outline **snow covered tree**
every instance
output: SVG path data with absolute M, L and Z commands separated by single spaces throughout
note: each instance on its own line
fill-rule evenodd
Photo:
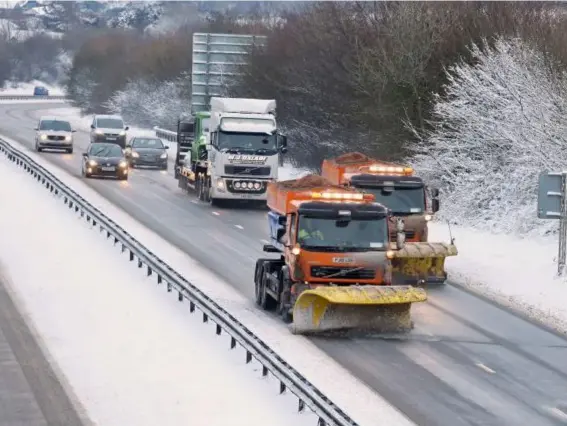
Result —
M 443 196 L 443 204 L 439 217 L 454 223 L 500 232 L 525 234 L 553 232 L 557 227 L 557 222 L 538 220 L 536 216 L 537 188 L 538 174 L 544 170 L 553 171 L 564 170 L 567 156 L 567 90 L 561 75 L 553 72 L 542 53 L 521 40 L 500 38 L 490 47 L 471 46 L 474 66 L 461 61 L 446 71 L 448 80 L 442 95 L 436 96 L 430 130 L 424 133 L 413 129 L 420 141 L 413 149 L 415 155 L 411 161 L 421 175 L 440 186 Z

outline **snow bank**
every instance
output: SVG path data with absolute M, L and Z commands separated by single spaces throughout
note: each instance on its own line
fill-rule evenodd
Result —
M 567 281 L 556 276 L 558 243 L 554 237 L 534 237 L 522 239 L 516 236 L 496 235 L 470 228 L 452 226 L 451 231 L 459 252 L 458 256 L 448 258 L 446 262 L 449 278 L 474 291 L 485 295 L 497 302 L 521 312 L 535 320 L 548 325 L 560 332 L 567 334 Z M 429 241 L 449 241 L 448 226 L 440 223 L 431 223 Z
M 5 88 L 0 88 L 0 95 L 33 95 L 34 87 L 38 86 L 42 86 L 48 89 L 50 95 L 61 96 L 66 94 L 63 89 L 56 86 L 52 86 L 37 80 L 32 80 L 34 81 L 28 82 L 13 83 L 7 82 Z
M 190 314 L 186 304 L 179 304 L 130 262 L 100 233 L 93 230 L 22 171 L 3 157 L 0 162 L 0 188 L 0 199 L 5 201 L 0 212 L 0 258 L 8 274 L 10 286 L 23 308 L 24 315 L 30 318 L 53 359 L 94 423 L 107 426 L 203 425 L 265 425 L 267 418 L 270 425 L 314 425 L 317 417 L 310 411 L 300 414 L 295 412 L 297 401 L 290 395 L 279 396 L 278 382 L 273 379 L 262 379 L 259 364 L 245 364 L 244 350 L 229 351 L 229 337 L 216 337 L 212 324 L 202 325 L 199 315 Z
M 567 152 L 567 91 L 552 72 L 542 53 L 516 39 L 510 40 L 499 39 L 493 48 L 481 49 L 474 45 L 471 50 L 476 64 L 472 66 L 462 61 L 448 70 L 449 83 L 444 89 L 444 97 L 438 96 L 434 109 L 433 131 L 424 134 L 413 162 L 420 175 L 442 187 L 443 203 L 439 217 L 463 226 L 470 226 L 495 232 L 541 235 L 556 231 L 556 224 L 552 221 L 538 220 L 536 216 L 537 182 L 539 173 L 544 170 L 559 171 L 564 169 Z
M 314 385 L 346 412 L 360 425 L 370 425 L 385 424 L 395 426 L 414 424 L 379 395 L 331 358 L 322 352 L 304 337 L 291 335 L 290 331 L 276 318 L 270 317 L 256 308 L 253 302 L 244 297 L 212 272 L 152 231 L 148 229 L 96 192 L 81 179 L 74 177 L 50 163 L 46 159 L 13 140 L 2 135 L 2 138 L 43 166 L 78 193 L 124 228 L 139 241 L 208 295 L 213 298 L 236 317 Z M 175 298 L 171 297 L 167 300 L 171 304 L 177 303 Z

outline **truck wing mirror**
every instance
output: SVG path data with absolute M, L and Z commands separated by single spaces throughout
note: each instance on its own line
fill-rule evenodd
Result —
M 282 146 L 280 149 L 280 151 L 283 155 L 284 154 L 288 152 L 288 150 L 286 146 Z
M 263 251 L 269 253 L 280 253 L 280 249 L 279 251 L 277 248 L 270 244 L 265 244 L 263 247 Z
M 280 134 L 278 134 L 278 146 L 281 148 L 287 147 L 287 136 Z
M 285 216 L 279 216 L 278 219 L 278 224 L 283 226 L 286 225 L 287 221 L 287 217 Z
M 206 151 L 211 151 L 212 149 L 212 144 L 206 144 Z
M 438 198 L 439 196 L 439 189 L 435 188 L 432 188 L 431 190 L 431 194 L 432 198 Z
M 276 235 L 277 242 L 278 240 L 279 242 L 284 235 L 285 235 L 286 230 L 284 229 L 278 229 Z
M 433 198 L 432 201 L 432 210 L 434 213 L 438 212 L 440 207 L 440 203 L 439 199 L 435 198 Z

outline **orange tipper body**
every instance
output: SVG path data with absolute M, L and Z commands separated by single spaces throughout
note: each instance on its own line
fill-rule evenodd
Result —
M 406 238 L 406 242 L 428 242 L 428 224 L 438 207 L 438 200 L 428 206 L 426 186 L 421 178 L 415 176 L 412 167 L 377 160 L 360 153 L 355 152 L 346 154 L 332 159 L 324 160 L 322 167 L 322 176 L 327 179 L 333 184 L 373 194 L 376 202 L 383 204 L 391 210 L 390 240 L 395 242 L 396 236 L 395 224 L 398 217 L 404 221 Z
M 387 211 L 383 206 L 374 202 L 374 196 L 362 193 L 353 188 L 336 185 L 317 175 L 310 175 L 299 179 L 269 183 L 267 189 L 267 204 L 269 209 L 271 244 L 279 249 L 289 270 L 289 278 L 296 284 L 292 289 L 292 294 L 298 294 L 302 290 L 332 283 L 339 286 L 356 284 L 375 285 L 391 284 L 390 262 L 388 258 L 391 249 L 388 237 L 393 222 L 388 220 Z M 333 235 L 327 235 L 328 241 L 324 242 L 317 241 L 313 246 L 300 241 L 302 225 L 307 219 L 316 223 L 317 231 Z M 343 228 L 336 228 L 336 222 L 341 218 L 336 215 L 348 213 L 351 222 Z M 376 219 L 362 221 L 359 219 L 372 216 Z M 359 227 L 368 228 L 369 233 L 361 232 Z M 339 239 L 344 239 L 347 245 L 343 248 Z M 372 231 L 377 241 L 371 241 Z M 380 240 L 380 228 L 384 233 Z M 350 234 L 347 227 L 353 230 Z

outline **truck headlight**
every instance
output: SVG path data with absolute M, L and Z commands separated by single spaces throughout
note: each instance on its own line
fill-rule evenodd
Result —
M 254 183 L 254 189 L 259 190 L 261 188 L 261 184 L 259 182 L 255 182 L 257 183 Z
M 218 189 L 224 191 L 225 187 L 225 186 L 224 182 L 222 178 L 217 178 L 216 183 L 217 190 Z
M 41 140 L 47 140 L 47 135 L 43 134 L 41 134 L 40 137 Z
M 165 152 L 161 154 L 160 157 L 162 159 L 166 159 L 167 157 L 167 153 Z
M 426 214 L 424 217 L 425 221 L 431 221 L 432 219 L 432 215 Z

